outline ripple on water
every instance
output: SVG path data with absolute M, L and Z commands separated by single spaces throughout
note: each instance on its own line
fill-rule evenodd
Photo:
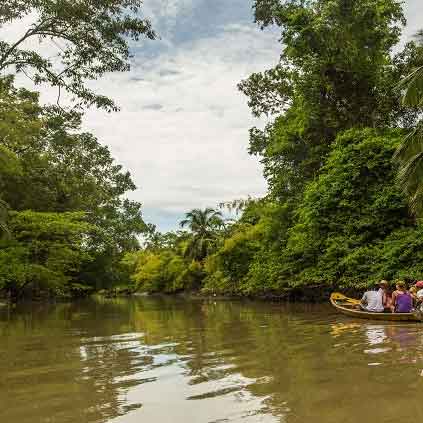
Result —
M 48 313 L 18 314 L 11 320 L 1 322 L 0 345 L 0 421 L 26 423 L 130 423 L 149 422 L 172 423 L 275 422 L 352 423 L 362 420 L 362 415 L 372 415 L 377 422 L 386 423 L 399 414 L 404 421 L 420 421 L 423 417 L 420 405 L 423 362 L 423 337 L 421 326 L 381 324 L 344 318 L 326 307 L 249 303 L 166 300 L 144 298 L 101 304 L 70 305 L 63 315 L 53 307 Z

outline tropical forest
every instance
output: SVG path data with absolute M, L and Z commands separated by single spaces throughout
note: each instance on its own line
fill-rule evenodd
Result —
M 423 34 L 417 32 L 412 40 L 401 44 L 401 35 L 406 22 L 400 0 L 318 0 L 302 1 L 256 0 L 253 5 L 254 19 L 262 31 L 277 29 L 280 40 L 280 55 L 275 66 L 239 81 L 238 89 L 245 95 L 253 117 L 269 119 L 264 127 L 251 127 L 244 146 L 263 166 L 268 188 L 266 196 L 241 198 L 187 211 L 177 231 L 160 232 L 153 222 L 144 222 L 141 203 L 130 200 L 127 194 L 136 188 L 129 173 L 113 158 L 107 146 L 80 126 L 86 109 L 96 107 L 114 113 L 119 111 L 113 100 L 91 89 L 88 82 L 111 72 L 129 71 L 130 54 L 129 43 L 142 37 L 154 41 L 157 36 L 149 21 L 136 14 L 142 3 L 137 0 L 117 1 L 15 0 L 0 6 L 0 25 L 37 13 L 37 22 L 26 28 L 21 39 L 0 42 L 0 198 L 0 289 L 4 297 L 16 301 L 23 298 L 73 298 L 100 292 L 195 293 L 199 295 L 317 298 L 336 288 L 359 290 L 381 279 L 415 281 L 423 274 L 423 137 L 421 127 L 421 109 L 423 94 Z M 31 39 L 58 38 L 67 41 L 58 58 L 52 59 L 26 42 Z M 22 78 L 31 79 L 35 87 L 52 86 L 60 93 L 55 104 L 41 102 L 40 93 L 21 84 Z M 62 105 L 60 94 L 70 99 L 67 105 Z

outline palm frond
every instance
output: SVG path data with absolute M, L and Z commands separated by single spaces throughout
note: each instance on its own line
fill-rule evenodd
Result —
M 409 197 L 410 210 L 419 217 L 423 211 L 423 122 L 421 121 L 417 125 L 403 140 L 394 155 L 394 159 L 399 163 L 399 168 L 397 178 L 403 190 Z M 404 105 L 417 108 L 423 107 L 423 65 L 416 68 L 398 83 L 399 88 L 404 91 L 402 100 Z M 423 29 L 416 34 L 417 41 L 420 46 L 423 46 Z
M 422 124 L 418 124 L 416 128 L 415 128 L 404 138 L 402 142 L 399 146 L 394 154 L 394 159 L 400 162 L 400 163 L 404 163 L 408 161 L 417 154 L 423 150 L 423 128 Z
M 398 174 L 398 180 L 402 185 L 404 189 L 410 193 L 414 190 L 421 184 L 423 175 L 423 151 L 422 151 L 409 158 L 399 169 Z
M 413 193 L 410 197 L 409 204 L 410 204 L 410 208 L 413 214 L 417 216 L 422 216 L 423 210 L 423 185 L 418 185 Z
M 180 225 L 181 228 L 183 228 L 187 226 L 190 222 L 190 220 L 189 219 L 185 219 L 181 221 L 179 225 Z
M 423 66 L 420 66 L 413 71 L 402 80 L 399 85 L 400 88 L 404 87 L 405 91 L 403 97 L 403 104 L 413 107 L 419 107 L 423 105 Z
M 185 214 L 185 218 L 180 223 L 180 227 L 188 227 L 191 233 L 189 241 L 184 251 L 184 256 L 192 258 L 196 260 L 203 260 L 211 250 L 215 247 L 217 238 L 219 233 L 218 229 L 220 229 L 224 223 L 221 212 L 211 208 L 207 208 L 203 210 L 196 208 Z

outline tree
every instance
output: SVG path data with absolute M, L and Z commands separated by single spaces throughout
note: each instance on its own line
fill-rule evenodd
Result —
M 203 210 L 199 209 L 194 209 L 187 213 L 185 219 L 180 222 L 181 228 L 188 227 L 192 234 L 192 236 L 188 242 L 186 249 L 186 255 L 195 259 L 200 260 L 204 259 L 215 241 L 217 236 L 216 230 L 222 227 L 224 224 L 222 217 L 222 213 L 211 208 L 207 208 Z
M 40 106 L 37 94 L 24 89 L 16 89 L 13 85 L 13 77 L 0 78 L 0 188 L 2 204 L 7 204 L 11 213 L 31 211 L 35 213 L 33 217 L 41 220 L 46 213 L 61 216 L 67 213 L 83 213 L 85 222 L 95 228 L 84 239 L 84 248 L 91 259 L 81 261 L 73 280 L 99 289 L 123 283 L 130 279 L 123 270 L 120 262 L 124 254 L 139 248 L 138 235 L 146 230 L 141 211 L 141 204 L 125 199 L 125 193 L 136 188 L 129 173 L 116 163 L 108 148 L 101 145 L 95 137 L 80 130 L 81 116 L 77 112 L 57 113 L 56 108 Z M 18 240 L 23 225 L 11 231 L 12 238 L 10 242 L 22 249 L 22 242 Z M 4 231 L 6 210 L 3 206 L 0 218 Z
M 421 120 L 412 131 L 406 136 L 396 152 L 396 157 L 400 165 L 398 176 L 399 181 L 403 188 L 410 198 L 410 206 L 413 213 L 420 217 L 423 215 L 423 123 Z M 416 67 L 401 81 L 400 86 L 405 89 L 403 100 L 404 104 L 409 107 L 421 111 L 423 106 L 423 30 L 417 34 L 417 38 L 419 45 L 419 59 L 420 65 Z
M 29 211 L 22 212 L 12 212 L 9 224 L 12 239 L 0 241 L 0 290 L 8 291 L 15 300 L 22 295 L 24 290 L 29 288 L 33 291 L 49 291 L 53 293 L 69 293 L 73 283 L 78 282 L 78 273 L 83 262 L 91 259 L 86 246 L 86 240 L 95 229 L 85 221 L 83 213 L 40 213 Z
M 301 194 L 306 182 L 315 178 L 324 163 L 332 144 L 339 133 L 355 126 L 362 127 L 388 126 L 400 118 L 404 111 L 395 88 L 394 68 L 390 53 L 399 40 L 404 19 L 401 0 L 312 0 L 308 1 L 290 0 L 256 0 L 254 4 L 255 20 L 263 28 L 275 24 L 281 32 L 282 53 L 278 66 L 262 73 L 255 73 L 238 86 L 249 97 L 249 104 L 254 115 L 276 115 L 275 121 L 262 130 L 253 127 L 250 134 L 250 153 L 261 156 L 272 197 L 285 200 L 292 193 Z
M 100 77 L 109 72 L 127 71 L 130 67 L 130 53 L 128 40 L 138 41 L 141 35 L 153 40 L 156 36 L 149 21 L 139 17 L 143 0 L 9 0 L 0 4 L 0 29 L 13 22 L 25 18 L 34 18 L 34 22 L 24 30 L 22 35 L 11 41 L 0 41 L 0 72 L 15 72 L 25 74 L 37 84 L 46 83 L 58 88 L 58 103 L 62 88 L 79 101 L 79 106 L 93 105 L 115 111 L 116 107 L 111 99 L 95 93 L 87 87 L 86 82 Z M 29 49 L 27 41 L 32 39 L 41 41 L 40 48 Z M 48 40 L 54 48 L 56 54 L 52 54 L 46 47 Z
M 104 234 L 97 233 L 96 250 L 107 249 L 112 245 L 117 246 L 120 250 L 137 245 L 136 235 L 144 231 L 145 227 L 141 214 L 141 204 L 123 198 L 124 193 L 136 189 L 129 173 L 116 163 L 108 148 L 100 144 L 94 136 L 80 131 L 81 119 L 78 113 L 57 114 L 55 109 L 41 107 L 38 102 L 38 96 L 25 89 L 18 90 L 13 87 L 11 77 L 0 81 L 0 148 L 6 149 L 18 164 L 19 171 L 3 172 L 0 177 L 0 185 L 2 192 L 2 199 L 8 203 L 13 210 L 32 210 L 42 212 L 57 212 L 82 211 L 86 213 L 88 221 L 102 229 Z

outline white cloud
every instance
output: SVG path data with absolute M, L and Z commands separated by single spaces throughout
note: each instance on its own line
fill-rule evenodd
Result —
M 404 33 L 404 37 L 406 40 L 411 38 L 417 31 L 423 29 L 423 23 L 421 17 L 423 14 L 423 0 L 406 0 L 404 9 L 407 20 L 407 27 Z
M 149 214 L 173 216 L 175 225 L 177 216 L 194 207 L 214 206 L 221 201 L 244 197 L 263 195 L 267 189 L 257 159 L 248 155 L 248 129 L 255 123 L 246 104 L 246 100 L 236 87 L 237 83 L 252 72 L 262 70 L 271 65 L 278 57 L 279 47 L 274 37 L 247 27 L 233 25 L 226 28 L 218 37 L 198 40 L 159 56 L 146 64 L 136 63 L 130 74 L 114 75 L 96 86 L 115 99 L 123 108 L 118 114 L 108 115 L 98 111 L 90 111 L 85 118 L 85 127 L 99 136 L 102 141 L 110 146 L 114 154 L 131 172 L 136 183 L 141 188 L 132 196 L 143 203 Z
M 151 21 L 153 26 L 158 32 L 159 38 L 161 43 L 166 46 L 172 45 L 172 38 L 178 30 L 178 22 L 181 17 L 185 17 L 191 13 L 194 7 L 198 4 L 198 0 L 148 0 L 144 2 L 143 13 Z
M 157 16 L 165 16 L 169 19 L 175 19 L 179 15 L 187 11 L 191 10 L 196 0 L 150 0 L 144 3 L 146 7 L 145 14 L 148 16 L 152 16 L 153 20 Z

